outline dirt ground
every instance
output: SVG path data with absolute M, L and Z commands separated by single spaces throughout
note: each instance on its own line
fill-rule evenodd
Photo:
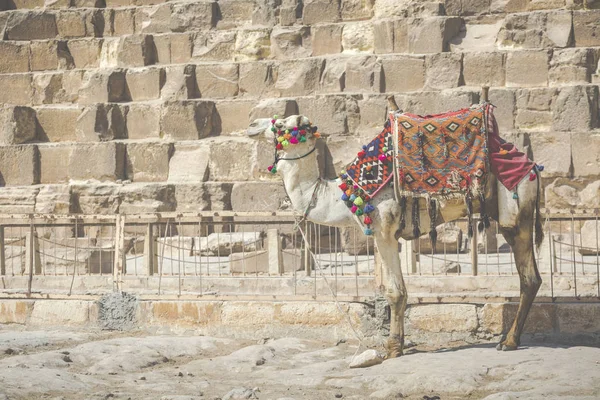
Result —
M 318 341 L 292 337 L 263 339 L 257 342 L 192 335 L 152 335 L 143 332 L 123 333 L 92 331 L 30 331 L 12 327 L 0 326 L 0 399 L 162 399 L 166 400 L 247 399 L 273 400 L 326 399 L 495 399 L 600 399 L 600 348 L 575 346 L 529 345 L 516 352 L 497 352 L 492 343 L 426 350 L 413 347 L 408 355 L 369 368 L 349 369 L 348 365 L 357 348 L 357 342 L 336 343 L 327 338 Z

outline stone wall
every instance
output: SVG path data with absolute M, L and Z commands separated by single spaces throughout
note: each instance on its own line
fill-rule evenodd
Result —
M 503 136 L 514 141 L 545 166 L 546 205 L 554 207 L 600 207 L 600 143 L 599 116 L 600 2 L 596 0 L 446 0 L 441 2 L 408 0 L 223 0 L 219 1 L 151 0 L 0 0 L 0 185 L 0 212 L 78 212 L 91 213 L 276 209 L 284 203 L 284 192 L 278 179 L 265 173 L 272 156 L 270 146 L 245 138 L 243 130 L 253 118 L 303 113 L 319 126 L 328 146 L 322 150 L 332 167 L 323 173 L 331 177 L 367 140 L 380 130 L 386 114 L 386 96 L 394 93 L 401 108 L 414 113 L 432 113 L 456 109 L 479 101 L 480 86 L 488 84 Z

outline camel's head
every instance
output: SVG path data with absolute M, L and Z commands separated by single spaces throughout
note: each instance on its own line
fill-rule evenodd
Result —
M 320 137 L 316 126 L 312 126 L 311 122 L 307 117 L 300 115 L 296 115 L 285 118 L 263 118 L 257 119 L 250 124 L 247 130 L 247 136 L 255 138 L 264 138 L 273 144 L 279 150 L 288 154 L 301 154 L 314 146 L 314 141 Z

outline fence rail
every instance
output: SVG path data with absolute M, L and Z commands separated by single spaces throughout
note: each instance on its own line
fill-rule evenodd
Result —
M 133 290 L 143 293 L 176 294 L 310 295 L 316 298 L 330 293 L 357 296 L 373 295 L 380 284 L 377 257 L 372 238 L 366 237 L 357 229 L 338 229 L 304 222 L 298 227 L 293 214 L 288 212 L 221 212 L 167 213 L 128 215 L 0 215 L 0 275 L 4 292 L 95 293 L 110 290 Z M 511 250 L 494 224 L 484 233 L 467 238 L 467 220 L 460 220 L 438 227 L 438 243 L 434 249 L 427 237 L 411 241 L 399 240 L 399 252 L 408 284 L 432 294 L 456 291 L 445 277 L 478 277 L 481 291 L 504 293 L 518 290 L 518 279 Z M 600 210 L 546 210 L 544 214 L 546 239 L 536 256 L 548 296 L 600 297 Z M 429 289 L 422 279 L 440 278 Z M 500 279 L 496 287 L 489 282 Z M 297 231 L 303 229 L 306 239 Z

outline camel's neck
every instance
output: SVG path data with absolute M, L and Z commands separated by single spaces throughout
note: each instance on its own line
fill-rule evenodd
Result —
M 295 212 L 301 215 L 308 211 L 307 219 L 319 224 L 334 226 L 348 226 L 354 223 L 351 213 L 341 199 L 341 193 L 335 181 L 327 181 L 320 178 L 316 151 L 298 160 L 280 160 L 276 166 L 282 176 L 285 188 Z M 311 203 L 314 194 L 316 200 Z

